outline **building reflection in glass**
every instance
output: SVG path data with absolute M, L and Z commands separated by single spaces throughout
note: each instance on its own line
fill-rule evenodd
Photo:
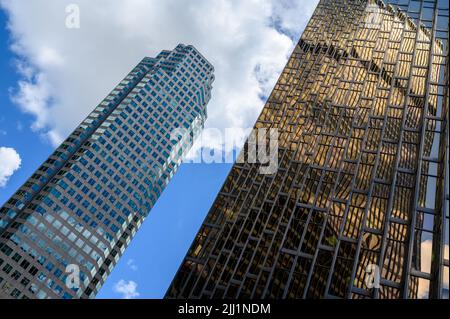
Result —
M 279 79 L 256 124 L 256 128 L 276 128 L 280 131 L 279 152 L 279 171 L 273 175 L 260 175 L 257 164 L 235 163 L 165 297 L 177 298 L 448 298 L 448 70 L 448 1 L 382 1 L 321 0 Z M 370 289 L 367 285 L 368 268 L 380 271 L 380 287 Z

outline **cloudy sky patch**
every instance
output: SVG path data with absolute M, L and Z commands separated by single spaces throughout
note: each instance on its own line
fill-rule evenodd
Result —
M 216 78 L 208 110 L 209 118 L 205 126 L 222 129 L 229 127 L 252 127 L 263 106 L 263 99 L 269 95 L 297 40 L 318 1 L 314 0 L 219 0 L 215 1 L 203 0 L 190 1 L 170 0 L 130 0 L 125 2 L 120 0 L 72 1 L 51 0 L 29 1 L 0 0 L 1 7 L 5 9 L 9 18 L 9 30 L 12 37 L 11 48 L 17 57 L 17 71 L 22 76 L 16 87 L 11 88 L 11 98 L 23 112 L 33 115 L 34 121 L 31 128 L 50 142 L 53 146 L 57 146 L 76 126 L 144 56 L 154 56 L 163 49 L 172 49 L 179 43 L 192 44 L 214 65 Z M 65 22 L 67 16 L 66 7 L 73 3 L 79 7 L 80 28 L 67 28 Z M 209 147 L 218 147 L 219 140 L 209 139 Z

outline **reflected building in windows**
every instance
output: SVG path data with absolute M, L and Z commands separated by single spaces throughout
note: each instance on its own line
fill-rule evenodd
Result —
M 213 79 L 213 67 L 194 47 L 179 44 L 173 51 L 163 51 L 155 58 L 144 58 L 91 113 L 5 204 L 0 210 L 0 298 L 90 298 L 94 297 L 177 169 L 183 156 L 189 149 L 192 139 L 202 128 L 207 115 L 206 106 L 210 98 Z M 178 131 L 185 132 L 192 138 L 183 138 L 184 145 L 180 145 L 180 134 L 171 134 Z
M 260 175 L 258 164 L 236 163 L 233 167 L 166 294 L 170 298 L 448 298 L 448 63 L 448 1 L 428 1 L 396 0 L 391 1 L 321 0 L 312 16 L 257 121 L 254 128 L 279 129 L 278 172 L 272 175 Z M 245 157 L 248 147 L 246 143 L 241 155 Z

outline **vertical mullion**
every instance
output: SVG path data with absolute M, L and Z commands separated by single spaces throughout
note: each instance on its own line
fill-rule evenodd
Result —
M 420 183 L 422 172 L 423 155 L 427 123 L 428 105 L 430 86 L 430 79 L 433 66 L 433 56 L 435 43 L 435 23 L 438 11 L 435 6 L 431 33 L 429 54 L 428 59 L 428 63 L 427 76 L 425 86 L 425 98 L 421 120 L 421 125 L 420 142 L 417 161 L 418 161 L 416 173 L 417 179 L 416 179 L 414 195 L 412 203 L 413 207 L 410 218 L 410 223 L 408 243 L 404 267 L 404 277 L 403 290 L 402 294 L 405 299 L 409 298 L 409 294 L 411 270 L 412 258 L 414 246 L 418 203 L 420 188 Z M 420 32 L 420 17 L 417 23 L 417 31 L 414 52 L 414 56 L 417 50 L 417 38 Z M 408 98 L 410 93 L 408 88 Z M 434 233 L 433 235 L 433 242 L 434 240 Z M 421 6 L 421 12 L 422 10 L 422 5 Z

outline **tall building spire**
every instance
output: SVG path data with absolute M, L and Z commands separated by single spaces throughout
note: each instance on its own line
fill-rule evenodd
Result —
M 177 169 L 183 156 L 191 145 L 192 138 L 175 152 L 179 136 L 172 133 L 182 129 L 187 134 L 194 135 L 202 128 L 207 115 L 206 106 L 210 99 L 213 79 L 213 67 L 194 47 L 179 44 L 173 51 L 163 51 L 155 58 L 144 58 L 93 111 L 55 151 L 0 210 L 0 298 L 89 298 L 94 297 Z

